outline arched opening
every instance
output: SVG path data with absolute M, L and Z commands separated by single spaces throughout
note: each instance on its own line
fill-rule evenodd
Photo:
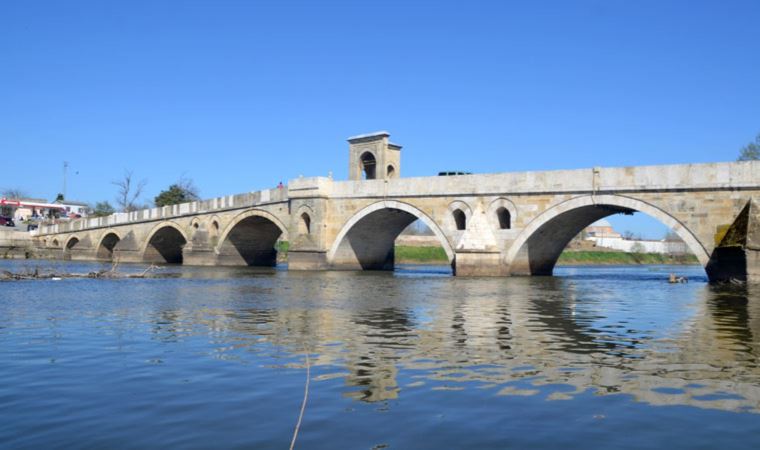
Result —
M 365 208 L 352 217 L 341 230 L 328 254 L 328 261 L 332 268 L 344 270 L 393 270 L 396 260 L 396 241 L 400 234 L 418 220 L 424 224 L 423 228 L 432 230 L 432 239 L 441 249 L 443 256 L 443 262 L 453 266 L 454 260 L 454 253 L 448 241 L 436 223 L 426 215 L 412 206 L 400 202 L 386 201 Z
M 511 215 L 509 211 L 504 207 L 499 207 L 496 211 L 497 218 L 499 225 L 499 229 L 511 229 Z
M 466 228 L 466 216 L 464 212 L 460 209 L 455 209 L 452 213 L 455 223 L 457 231 L 458 230 L 465 230 Z
M 299 224 L 299 234 L 310 234 L 310 229 L 311 221 L 310 216 L 306 213 L 305 212 L 301 214 Z
M 59 241 L 56 239 L 54 239 L 52 243 L 53 247 L 58 247 L 59 245 Z
M 363 179 L 369 180 L 376 179 L 376 160 L 374 155 L 370 152 L 366 152 L 361 155 L 360 160 L 361 170 L 363 174 Z
M 73 237 L 66 243 L 66 245 L 64 249 L 64 259 L 69 260 L 71 259 L 72 248 L 73 250 L 79 242 L 79 238 Z
M 110 261 L 114 259 L 115 248 L 118 243 L 121 239 L 114 233 L 109 233 L 104 236 L 99 245 L 96 254 L 96 259 L 104 261 Z
M 250 215 L 237 222 L 222 239 L 218 251 L 218 264 L 223 265 L 275 266 L 277 262 L 277 242 L 283 231 L 277 224 L 268 218 L 260 215 Z
M 387 168 L 387 178 L 391 179 L 396 177 L 395 169 L 394 166 L 390 165 L 388 165 Z
M 182 251 L 187 242 L 182 233 L 177 229 L 172 226 L 167 225 L 155 231 L 149 240 L 142 259 L 147 262 L 162 264 L 181 264 L 183 261 Z
M 209 240 L 211 244 L 211 245 L 215 247 L 218 243 L 219 235 L 219 227 L 220 229 L 219 223 L 217 220 L 213 220 L 210 225 L 209 230 Z
M 519 235 L 507 253 L 506 262 L 509 266 L 510 273 L 521 275 L 552 275 L 555 267 L 560 257 L 571 242 L 579 241 L 582 249 L 605 252 L 604 257 L 610 257 L 609 252 L 615 251 L 629 254 L 626 258 L 638 258 L 646 264 L 643 254 L 686 252 L 693 254 L 690 261 L 701 264 L 703 268 L 709 259 L 707 252 L 691 232 L 670 215 L 647 203 L 625 197 L 610 195 L 577 197 L 550 209 L 534 219 Z M 655 219 L 671 230 L 673 236 L 677 236 L 680 244 L 661 236 L 656 239 L 640 239 L 636 236 L 626 236 L 613 230 L 606 235 L 589 236 L 587 228 L 601 219 L 618 214 L 630 216 L 637 212 L 641 212 Z M 659 257 L 651 256 L 648 260 L 657 261 Z

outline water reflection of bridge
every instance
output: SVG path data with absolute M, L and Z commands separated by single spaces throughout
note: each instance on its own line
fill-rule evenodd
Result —
M 258 353 L 264 341 L 297 356 L 305 345 L 312 350 L 312 363 L 321 372 L 316 381 L 342 377 L 347 387 L 345 395 L 371 403 L 401 397 L 406 389 L 431 389 L 490 388 L 500 395 L 534 395 L 564 385 L 548 395 L 548 399 L 565 399 L 590 390 L 598 394 L 623 393 L 653 405 L 676 404 L 727 410 L 760 411 L 760 371 L 757 367 L 759 350 L 754 337 L 760 335 L 760 302 L 747 301 L 747 292 L 724 292 L 702 285 L 691 287 L 692 300 L 672 303 L 674 321 L 669 321 L 667 310 L 660 318 L 643 308 L 641 324 L 627 324 L 603 308 L 620 306 L 600 293 L 576 288 L 572 279 L 521 279 L 482 281 L 455 279 L 440 284 L 417 278 L 399 285 L 390 277 L 358 276 L 323 273 L 303 283 L 270 283 L 262 287 L 230 287 L 231 308 L 197 311 L 198 317 L 182 317 L 163 310 L 156 319 L 181 322 L 199 322 L 224 343 L 234 334 L 236 343 L 219 350 L 221 356 L 245 348 Z M 369 286 L 383 293 L 383 301 L 346 297 L 352 293 L 340 287 L 346 283 Z M 256 307 L 243 299 L 256 295 Z M 669 292 L 651 302 L 668 301 Z M 283 305 L 281 298 L 298 298 Z

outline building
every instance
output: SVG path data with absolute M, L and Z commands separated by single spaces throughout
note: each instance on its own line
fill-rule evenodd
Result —
M 586 236 L 585 240 L 592 241 L 596 247 L 600 247 L 627 252 L 638 253 L 681 254 L 690 252 L 685 243 L 681 241 L 630 239 L 625 239 L 620 233 L 616 232 L 608 221 L 601 219 L 585 229 Z
M 54 218 L 67 217 L 72 218 L 87 217 L 89 209 L 88 203 L 73 201 L 61 201 L 57 200 L 51 203 L 43 199 L 33 198 L 7 199 L 3 197 L 0 201 L 0 215 L 11 217 L 18 222 L 44 218 Z
M 11 217 L 18 222 L 35 219 L 54 216 L 66 210 L 61 204 L 49 203 L 43 199 L 30 198 L 10 199 L 2 198 L 0 201 L 0 207 L 3 216 Z
M 89 210 L 89 206 L 86 202 L 72 201 L 60 200 L 56 200 L 54 203 L 63 207 L 65 214 L 61 214 L 66 216 L 75 218 L 82 217 L 87 217 Z
M 614 230 L 610 223 L 607 220 L 601 219 L 585 229 L 586 234 L 588 239 L 598 240 L 609 239 L 622 239 L 622 235 Z

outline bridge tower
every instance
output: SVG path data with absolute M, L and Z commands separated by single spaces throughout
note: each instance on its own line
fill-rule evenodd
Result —
M 350 145 L 349 166 L 349 180 L 391 179 L 400 177 L 400 151 L 402 146 L 389 142 L 389 134 L 386 130 L 373 133 L 355 136 L 348 139 Z

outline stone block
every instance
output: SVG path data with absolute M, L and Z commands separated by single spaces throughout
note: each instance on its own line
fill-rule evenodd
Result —
M 457 252 L 454 267 L 454 272 L 456 276 L 503 276 L 507 275 L 507 268 L 502 262 L 499 252 Z

